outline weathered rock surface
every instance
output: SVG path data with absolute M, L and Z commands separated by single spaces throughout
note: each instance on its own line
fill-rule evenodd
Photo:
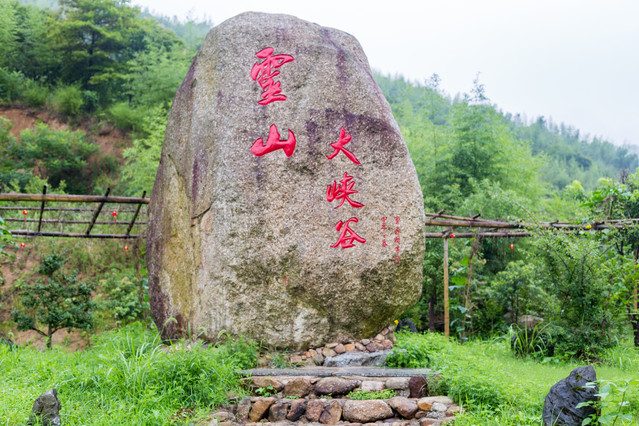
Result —
M 589 416 L 596 413 L 595 407 L 590 406 L 576 407 L 580 402 L 598 401 L 600 398 L 594 395 L 598 392 L 598 386 L 591 388 L 585 387 L 586 383 L 596 381 L 596 373 L 592 364 L 574 369 L 567 378 L 561 380 L 551 387 L 550 391 L 546 397 L 542 417 L 545 425 L 581 425 L 583 420 Z
M 306 417 L 309 421 L 314 422 L 319 422 L 320 417 L 324 409 L 324 405 L 325 405 L 323 400 L 308 400 L 306 408 Z
M 326 424 L 333 425 L 339 422 L 342 415 L 342 408 L 338 400 L 334 400 L 325 407 L 321 414 L 319 419 L 320 423 Z
M 249 413 L 249 420 L 253 422 L 257 422 L 266 415 L 270 407 L 275 403 L 276 399 L 277 398 L 270 397 L 266 398 L 259 398 L 252 406 Z
M 289 381 L 286 385 L 284 389 L 284 395 L 289 396 L 296 396 L 303 397 L 309 394 L 312 389 L 312 385 L 309 378 L 297 378 L 296 379 Z
M 418 411 L 418 407 L 415 401 L 409 399 L 404 397 L 394 397 L 388 400 L 388 405 L 404 418 L 408 419 L 412 419 Z
M 412 376 L 409 380 L 409 390 L 411 398 L 421 398 L 428 394 L 428 385 L 425 377 L 421 376 Z
M 367 423 L 392 417 L 392 409 L 384 401 L 378 400 L 349 400 L 344 404 L 343 411 L 343 418 L 349 422 Z
M 324 366 L 329 367 L 363 366 L 376 366 L 383 365 L 387 357 L 393 351 L 390 350 L 386 351 L 378 351 L 373 353 L 369 352 L 347 352 L 343 354 L 332 357 L 328 357 L 324 359 Z
M 344 395 L 356 388 L 362 383 L 356 380 L 350 380 L 334 377 L 326 377 L 328 378 L 323 378 L 316 384 L 315 388 L 315 392 L 319 395 Z
M 60 414 L 61 404 L 57 396 L 57 389 L 53 388 L 39 396 L 34 402 L 29 420 L 28 421 L 27 425 L 38 424 L 46 426 L 61 426 L 61 421 Z
M 287 420 L 294 422 L 304 415 L 306 408 L 305 410 L 306 403 L 305 399 L 297 399 L 292 402 L 290 409 L 286 416 Z
M 410 156 L 384 96 L 376 84 L 359 43 L 349 34 L 284 15 L 273 15 L 250 12 L 234 17 L 214 27 L 206 38 L 174 100 L 168 122 L 162 154 L 149 209 L 147 252 L 150 301 L 154 321 L 165 338 L 180 337 L 190 330 L 204 329 L 212 341 L 223 329 L 233 336 L 244 335 L 278 347 L 300 350 L 333 341 L 353 341 L 372 336 L 420 300 L 424 243 L 424 218 L 422 194 Z M 251 69 L 263 67 L 270 46 L 277 77 L 251 80 Z M 286 99 L 262 105 L 257 102 L 284 95 Z M 356 164 L 336 142 L 348 140 L 347 133 L 352 139 L 342 147 L 360 164 Z M 294 60 L 279 64 L 277 55 L 290 55 Z M 257 157 L 267 146 L 282 147 Z M 351 231 L 367 241 L 353 240 Z M 295 135 L 294 151 L 289 140 Z M 281 95 L 271 93 L 279 87 Z

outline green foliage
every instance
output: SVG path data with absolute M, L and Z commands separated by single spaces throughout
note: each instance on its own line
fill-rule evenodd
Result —
M 616 425 L 618 420 L 624 423 L 627 422 L 632 422 L 636 425 L 639 420 L 639 413 L 633 413 L 639 411 L 639 403 L 637 399 L 639 395 L 639 379 L 624 379 L 617 382 L 613 381 L 601 380 L 597 382 L 588 382 L 585 387 L 599 389 L 595 395 L 601 399 L 597 402 L 593 401 L 579 403 L 576 408 L 580 408 L 584 406 L 595 406 L 598 413 L 609 408 L 607 413 L 599 416 L 595 415 L 584 420 L 581 425 L 595 424 L 610 425 Z
M 511 348 L 515 355 L 520 357 L 533 356 L 531 357 L 541 358 L 548 354 L 547 337 L 544 333 L 546 327 L 540 323 L 530 329 L 526 327 L 521 328 L 515 324 L 511 325 L 509 334 L 511 343 Z
M 133 107 L 127 102 L 120 102 L 109 107 L 107 114 L 110 121 L 117 127 L 123 130 L 134 130 L 137 132 L 144 131 L 143 124 L 146 113 L 141 109 L 137 109 Z
M 114 319 L 120 322 L 131 322 L 143 318 L 143 313 L 149 309 L 148 299 L 147 295 L 148 291 L 147 279 L 138 277 L 134 271 L 130 270 L 121 271 L 117 269 L 111 269 L 99 283 L 100 287 L 104 293 L 104 300 L 101 306 L 110 313 Z
M 38 272 L 46 278 L 37 280 L 33 285 L 19 284 L 20 296 L 20 308 L 14 308 L 12 315 L 13 319 L 17 324 L 19 330 L 33 330 L 47 338 L 47 348 L 52 348 L 52 337 L 55 332 L 63 328 L 89 329 L 92 324 L 92 315 L 95 305 L 91 298 L 91 293 L 96 287 L 88 282 L 78 282 L 76 273 L 66 274 L 61 270 L 65 260 L 60 256 L 55 254 L 45 257 Z M 39 324 L 47 326 L 46 331 L 42 330 Z
M 384 399 L 388 399 L 392 398 L 396 396 L 396 391 L 392 389 L 384 389 L 380 391 L 366 391 L 359 389 L 350 392 L 346 397 L 346 398 L 354 400 L 365 400 Z
M 537 234 L 535 242 L 541 257 L 541 264 L 546 291 L 557 300 L 557 304 L 554 310 L 549 312 L 551 324 L 556 327 L 550 329 L 555 347 L 555 354 L 562 356 L 569 355 L 588 359 L 599 355 L 603 349 L 611 347 L 614 343 L 615 319 L 618 308 L 610 299 L 611 293 L 611 284 L 619 279 L 617 264 L 608 261 L 596 241 L 586 236 L 581 238 L 558 233 L 544 233 Z
M 266 387 L 260 387 L 255 390 L 255 393 L 260 396 L 264 397 L 268 397 L 277 394 L 277 390 L 271 385 L 270 385 Z
M 32 80 L 28 80 L 26 83 L 26 87 L 23 94 L 23 98 L 27 105 L 37 108 L 43 107 L 49 98 L 50 94 L 48 88 Z
M 395 368 L 424 368 L 430 365 L 431 360 L 430 355 L 433 352 L 439 350 L 438 341 L 433 339 L 426 339 L 420 334 L 397 332 L 398 339 L 393 351 L 386 359 L 386 365 Z
M 24 77 L 22 73 L 17 71 L 10 71 L 4 68 L 0 67 L 0 104 L 4 104 L 9 105 L 20 98 L 20 94 L 24 86 Z
M 100 148 L 89 142 L 83 132 L 77 131 L 53 130 L 41 122 L 34 129 L 23 130 L 20 134 L 20 143 L 13 141 L 6 148 L 7 158 L 15 161 L 14 168 L 23 169 L 34 168 L 47 178 L 50 184 L 55 187 L 59 187 L 64 180 L 70 193 L 83 193 L 89 191 L 91 182 L 87 180 L 85 176 L 88 158 Z
M 83 109 L 84 102 L 81 89 L 77 86 L 70 85 L 72 86 L 61 86 L 56 89 L 53 95 L 54 108 L 60 113 L 68 117 L 75 117 L 79 116 Z
M 258 357 L 260 350 L 260 345 L 256 342 L 241 336 L 237 338 L 231 338 L 227 335 L 225 343 L 218 345 L 221 354 L 228 357 L 237 369 L 247 369 L 254 368 L 257 364 Z
M 156 107 L 140 121 L 147 135 L 146 137 L 135 139 L 131 147 L 125 149 L 123 155 L 126 160 L 126 165 L 122 170 L 122 179 L 125 189 L 125 194 L 132 196 L 138 196 L 145 190 L 149 195 L 152 189 L 159 164 L 166 125 L 168 113 L 163 107 Z

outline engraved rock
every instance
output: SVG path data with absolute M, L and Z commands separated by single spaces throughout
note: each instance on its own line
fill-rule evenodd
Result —
M 223 329 L 232 337 L 243 335 L 283 349 L 300 350 L 337 341 L 352 341 L 369 338 L 413 306 L 420 299 L 424 246 L 424 218 L 422 193 L 413 164 L 387 101 L 375 82 L 362 47 L 352 35 L 289 16 L 247 12 L 221 23 L 209 32 L 176 95 L 170 112 L 160 163 L 151 198 L 147 236 L 147 258 L 152 316 L 164 339 L 188 335 L 189 330 L 205 329 L 207 340 L 215 340 Z M 391 241 L 397 228 L 400 236 L 399 254 Z M 384 222 L 387 228 L 386 239 L 394 248 L 382 247 Z

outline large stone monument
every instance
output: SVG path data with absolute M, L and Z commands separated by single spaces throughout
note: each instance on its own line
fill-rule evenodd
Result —
M 213 341 L 223 331 L 235 335 L 244 335 L 281 348 L 302 349 L 333 341 L 371 337 L 420 300 L 424 243 L 423 199 L 413 163 L 386 100 L 374 80 L 365 55 L 356 39 L 348 34 L 285 15 L 244 13 L 211 29 L 177 93 L 170 113 L 160 164 L 152 194 L 147 249 L 150 301 L 154 320 L 165 338 L 202 334 Z

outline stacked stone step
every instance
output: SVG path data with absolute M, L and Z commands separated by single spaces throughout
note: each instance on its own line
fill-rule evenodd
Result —
M 288 355 L 288 360 L 291 364 L 301 366 L 329 366 L 350 365 L 354 364 L 361 365 L 378 365 L 384 362 L 382 357 L 390 353 L 396 340 L 394 333 L 394 326 L 389 326 L 380 331 L 375 337 L 368 339 L 363 339 L 358 341 L 332 342 L 320 347 L 310 349 L 306 351 L 300 351 L 292 353 Z M 272 356 L 268 354 L 258 360 L 258 367 L 269 367 L 272 363 Z M 358 353 L 371 354 L 377 354 L 380 356 L 374 357 L 367 357 L 365 363 L 354 362 L 355 359 L 364 359 L 356 356 L 347 357 L 348 354 L 354 355 Z M 354 360 L 350 363 L 348 360 Z
M 219 412 L 215 414 L 217 420 L 230 426 L 234 424 L 273 423 L 299 423 L 336 424 L 348 423 L 359 424 L 378 423 L 417 426 L 441 425 L 452 420 L 462 410 L 447 396 L 422 396 L 427 391 L 423 375 L 413 377 L 393 377 L 358 380 L 335 377 L 281 377 L 277 379 L 270 377 L 252 377 L 244 379 L 245 384 L 255 390 L 269 389 L 276 393 L 271 396 L 257 396 L 244 398 L 228 412 Z M 348 393 L 358 389 L 366 391 L 393 389 L 398 395 L 388 399 L 354 400 L 344 398 Z

